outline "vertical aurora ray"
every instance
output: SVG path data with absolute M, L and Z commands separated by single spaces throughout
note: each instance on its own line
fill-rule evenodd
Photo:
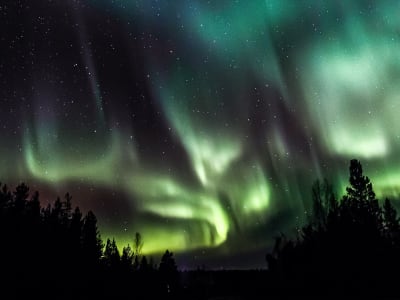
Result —
M 100 84 L 98 80 L 97 75 L 96 68 L 94 63 L 93 54 L 91 50 L 91 44 L 87 37 L 87 32 L 86 26 L 79 10 L 79 8 L 76 8 L 75 18 L 79 29 L 78 33 L 82 51 L 82 58 L 84 66 L 85 71 L 89 82 L 95 104 L 97 116 L 99 120 L 100 125 L 104 126 L 105 120 L 102 95 L 101 96 Z
M 191 158 L 193 168 L 198 178 L 203 185 L 207 185 L 216 180 L 220 175 L 224 173 L 231 163 L 240 156 L 242 150 L 238 135 L 233 133 L 230 129 L 223 125 L 216 124 L 215 118 L 218 118 L 218 122 L 229 122 L 228 118 L 223 111 L 218 112 L 218 116 L 209 114 L 216 111 L 219 104 L 223 99 L 217 96 L 214 98 L 206 92 L 199 96 L 193 96 L 189 83 L 181 84 L 185 81 L 184 77 L 177 76 L 173 82 L 165 82 L 165 86 L 171 86 L 175 93 L 173 93 L 168 90 L 164 90 L 158 96 L 163 107 L 170 122 L 176 131 L 180 140 Z M 197 78 L 193 80 L 201 80 Z

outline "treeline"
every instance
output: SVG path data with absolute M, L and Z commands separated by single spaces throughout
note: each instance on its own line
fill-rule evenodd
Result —
M 158 266 L 141 253 L 143 243 L 140 233 L 135 234 L 133 249 L 128 245 L 123 248 L 121 256 L 114 239 L 109 239 L 104 243 L 101 238 L 97 225 L 97 218 L 91 210 L 84 217 L 78 206 L 74 210 L 71 204 L 72 196 L 67 193 L 63 200 L 57 198 L 53 205 L 41 207 L 38 191 L 30 195 L 28 186 L 22 182 L 13 192 L 5 185 L 0 185 L 0 281 L 1 287 L 17 292 L 23 290 L 41 291 L 48 296 L 51 290 L 55 299 L 59 296 L 74 297 L 87 293 L 86 297 L 91 297 L 95 294 L 104 295 L 110 293 L 110 296 L 124 295 L 134 284 L 149 296 L 173 293 L 177 286 L 178 275 L 177 268 L 172 252 L 166 251 Z
M 285 297 L 289 295 L 334 295 L 334 297 L 352 294 L 356 295 L 383 296 L 399 294 L 397 284 L 400 267 L 400 223 L 396 210 L 389 200 L 378 201 L 369 178 L 363 175 L 361 163 L 357 160 L 351 160 L 349 170 L 349 185 L 344 196 L 340 200 L 335 197 L 332 186 L 326 181 L 315 183 L 312 188 L 312 207 L 308 223 L 299 229 L 296 238 L 288 238 L 284 235 L 279 236 L 271 253 L 267 254 L 268 272 L 211 272 L 203 270 L 188 272 L 178 272 L 173 254 L 167 250 L 158 266 L 142 254 L 143 241 L 140 234 L 136 232 L 132 246 L 126 245 L 120 254 L 114 239 L 103 242 L 100 235 L 95 214 L 90 211 L 84 216 L 78 207 L 72 208 L 70 195 L 66 194 L 63 200 L 57 198 L 53 205 L 41 207 L 38 191 L 30 195 L 28 186 L 21 184 L 12 191 L 5 185 L 0 185 L 0 286 L 3 293 L 18 298 L 18 292 L 34 291 L 31 296 L 47 296 L 53 299 L 129 298 L 150 299 L 176 298 L 183 299 L 204 299 L 230 296 L 249 300 L 250 295 L 257 297 L 262 293 L 268 296 Z
M 294 239 L 290 239 L 281 234 L 276 240 L 274 250 L 267 255 L 271 284 L 274 290 L 291 294 L 339 294 L 344 295 L 353 294 L 378 295 L 382 296 L 387 295 L 400 294 L 397 287 L 400 268 L 400 225 L 396 210 L 388 199 L 382 202 L 377 201 L 370 178 L 363 175 L 361 163 L 357 160 L 351 160 L 349 170 L 349 185 L 346 190 L 346 194 L 339 200 L 335 198 L 332 187 L 327 181 L 315 183 L 312 189 L 313 207 L 308 224 L 299 230 L 298 236 Z

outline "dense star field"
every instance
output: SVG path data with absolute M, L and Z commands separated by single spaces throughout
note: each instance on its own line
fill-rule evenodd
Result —
M 310 206 L 310 187 L 315 179 L 328 177 L 340 197 L 347 183 L 349 159 L 356 158 L 361 160 L 379 198 L 388 197 L 395 199 L 400 193 L 400 1 L 226 0 L 211 1 L 195 0 L 75 0 L 3 1 L 0 5 L 0 181 L 13 185 L 23 181 L 41 192 L 41 200 L 51 202 L 68 192 L 72 194 L 74 204 L 96 213 L 103 238 L 115 237 L 120 246 L 132 243 L 136 230 L 143 235 L 145 253 L 152 255 L 170 249 L 181 255 L 181 267 L 205 264 L 226 267 L 264 265 L 264 257 L 279 231 L 292 231 L 305 220 Z

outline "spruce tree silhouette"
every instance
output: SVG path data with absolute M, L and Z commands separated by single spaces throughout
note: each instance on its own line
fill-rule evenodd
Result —
M 166 250 L 161 259 L 160 265 L 159 268 L 160 272 L 165 273 L 169 273 L 167 274 L 173 273 L 177 271 L 177 268 L 175 260 L 173 256 L 173 252 L 169 252 L 169 250 Z
M 73 213 L 72 213 L 70 225 L 69 236 L 69 243 L 71 244 L 72 252 L 72 253 L 74 257 L 78 257 L 78 253 L 80 252 L 81 244 L 82 229 L 83 225 L 82 214 L 79 208 L 80 207 L 76 207 Z
M 44 208 L 40 207 L 39 192 L 34 192 L 29 199 L 29 187 L 24 184 L 18 185 L 12 193 L 6 185 L 0 185 L 0 232 L 2 239 L 7 242 L 0 247 L 0 274 L 2 291 L 12 298 L 20 298 L 17 292 L 29 291 L 29 297 L 44 297 L 68 299 L 77 299 L 80 295 L 85 298 L 98 298 L 104 296 L 115 296 L 122 297 L 135 280 L 131 273 L 132 267 L 132 251 L 129 247 L 124 249 L 123 260 L 128 267 L 124 269 L 119 267 L 121 263 L 115 239 L 108 241 L 104 257 L 102 251 L 103 245 L 97 225 L 97 219 L 93 212 L 89 211 L 83 219 L 79 206 L 72 212 L 72 197 L 67 193 L 64 200 L 57 198 L 53 205 L 49 204 Z M 138 255 L 142 245 L 140 234 L 138 240 Z M 101 263 L 107 260 L 109 268 L 103 268 Z M 158 276 L 151 278 L 154 283 L 158 285 Z M 118 294 L 113 293 L 118 286 Z M 46 287 L 42 284 L 46 280 Z M 122 279 L 125 284 L 121 286 Z
M 162 257 L 158 270 L 150 257 L 150 264 L 142 253 L 143 241 L 139 233 L 135 234 L 133 248 L 125 246 L 120 256 L 115 239 L 108 239 L 103 254 L 103 244 L 97 225 L 97 218 L 90 210 L 83 219 L 79 208 L 72 209 L 72 197 L 67 193 L 63 200 L 57 198 L 53 205 L 42 208 L 40 204 L 39 193 L 35 192 L 30 197 L 28 185 L 21 184 L 12 191 L 0 183 L 0 235 L 5 242 L 0 249 L 0 270 L 3 286 L 14 292 L 20 289 L 37 290 L 38 294 L 56 298 L 73 299 L 81 296 L 88 299 L 105 297 L 120 298 L 132 292 L 132 287 L 138 299 L 144 290 L 150 298 L 178 298 L 186 291 L 183 286 L 192 286 L 192 294 L 188 293 L 186 298 L 196 297 L 198 288 L 205 289 L 212 282 L 224 282 L 220 285 L 214 284 L 212 291 L 219 296 L 227 292 L 240 291 L 240 288 L 231 289 L 236 275 L 232 272 L 217 275 L 203 271 L 196 275 L 208 279 L 200 287 L 192 284 L 198 280 L 191 274 L 184 274 L 178 271 L 173 253 L 167 250 Z M 283 234 L 277 238 L 273 252 L 266 256 L 269 268 L 268 284 L 280 293 L 291 292 L 297 295 L 327 293 L 339 296 L 354 294 L 375 295 L 398 295 L 397 280 L 400 264 L 400 224 L 396 209 L 387 198 L 381 206 L 375 195 L 371 181 L 363 173 L 361 162 L 353 159 L 350 163 L 349 186 L 341 200 L 336 200 L 332 186 L 326 180 L 314 184 L 312 188 L 312 211 L 309 221 L 292 240 Z M 48 286 L 43 288 L 43 279 L 48 280 Z M 238 282 L 251 279 L 245 275 Z
M 22 213 L 22 212 L 25 208 L 26 203 L 29 196 L 29 188 L 24 182 L 16 187 L 16 189 L 14 192 L 14 206 L 17 213 L 18 214 Z
M 337 200 L 334 194 L 332 185 L 328 181 L 327 179 L 323 179 L 322 183 L 318 180 L 313 183 L 312 188 L 312 209 L 309 222 L 314 226 L 326 226 L 327 219 L 331 212 L 335 211 L 337 208 Z
M 99 264 L 102 254 L 103 245 L 97 225 L 97 219 L 93 212 L 89 211 L 85 217 L 82 230 L 82 247 L 84 259 L 86 263 L 88 268 L 94 270 L 98 268 Z
M 140 263 L 139 270 L 143 273 L 148 272 L 150 268 L 150 266 L 147 260 L 146 256 L 142 256 L 141 262 Z
M 134 244 L 134 250 L 133 267 L 135 271 L 139 270 L 141 254 L 142 253 L 143 243 L 144 245 L 141 234 L 138 232 L 135 233 Z
M 70 221 L 72 214 L 72 205 L 71 200 L 72 202 L 72 196 L 68 193 L 66 193 L 64 198 L 66 199 L 62 202 L 61 213 L 61 222 L 66 226 L 68 226 L 68 224 Z
M 349 179 L 350 187 L 346 187 L 347 194 L 345 198 L 356 202 L 365 201 L 372 201 L 376 200 L 375 198 L 375 194 L 372 188 L 372 184 L 367 176 L 363 176 L 362 166 L 359 160 L 354 159 L 350 161 L 350 165 L 349 169 L 350 175 Z
M 127 274 L 131 273 L 132 269 L 133 271 L 132 261 L 133 253 L 131 248 L 129 244 L 127 246 L 123 248 L 121 259 L 121 268 L 124 273 Z
M 120 267 L 120 256 L 117 245 L 116 244 L 115 239 L 112 240 L 108 239 L 107 240 L 104 252 L 103 259 L 105 265 L 108 270 L 114 273 L 118 272 Z
M 364 176 L 361 164 L 358 160 L 351 160 L 349 170 L 350 174 L 349 179 L 350 186 L 340 202 L 333 204 L 331 191 L 324 198 L 320 184 L 313 186 L 313 218 L 302 229 L 296 240 L 286 240 L 282 238 L 277 238 L 273 253 L 266 256 L 271 275 L 277 282 L 277 286 L 288 290 L 310 294 L 326 291 L 343 294 L 365 294 L 382 293 L 383 289 L 388 295 L 394 291 L 388 283 L 393 281 L 387 274 L 398 272 L 399 262 L 398 256 L 399 250 L 396 245 L 394 236 L 398 236 L 399 228 L 399 222 L 396 211 L 389 201 L 385 202 L 383 210 L 380 206 L 368 177 Z
M 140 266 L 140 260 L 139 255 L 137 255 L 135 254 L 133 258 L 133 266 L 132 266 L 134 271 L 138 271 Z
M 178 283 L 178 273 L 177 266 L 175 260 L 173 256 L 173 253 L 168 250 L 166 250 L 161 259 L 160 265 L 159 266 L 159 270 L 162 282 L 163 287 L 162 287 L 167 294 L 176 292 L 177 287 Z
M 383 207 L 384 229 L 386 233 L 388 238 L 391 238 L 393 243 L 398 241 L 399 236 L 400 227 L 399 224 L 399 219 L 397 216 L 397 212 L 396 210 L 391 203 L 389 199 L 386 198 Z
M 41 208 L 39 198 L 39 194 L 36 190 L 32 196 L 30 201 L 27 202 L 26 209 L 27 215 L 30 219 L 36 223 L 40 221 L 40 212 Z

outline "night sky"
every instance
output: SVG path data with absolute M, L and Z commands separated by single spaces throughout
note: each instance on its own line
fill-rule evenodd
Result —
M 400 1 L 230 0 L 74 0 L 16 0 L 0 2 L 0 181 L 13 186 L 24 180 L 34 190 L 40 190 L 42 203 L 53 202 L 58 194 L 72 193 L 74 205 L 96 213 L 103 238 L 115 237 L 120 247 L 132 242 L 136 230 L 142 234 L 145 254 L 155 254 L 169 249 L 181 256 L 180 267 L 208 264 L 219 267 L 254 266 L 265 267 L 264 258 L 278 232 L 294 232 L 306 219 L 310 204 L 312 181 L 326 177 L 333 183 L 339 197 L 347 184 L 349 159 L 359 158 L 379 197 L 397 198 L 400 193 Z

